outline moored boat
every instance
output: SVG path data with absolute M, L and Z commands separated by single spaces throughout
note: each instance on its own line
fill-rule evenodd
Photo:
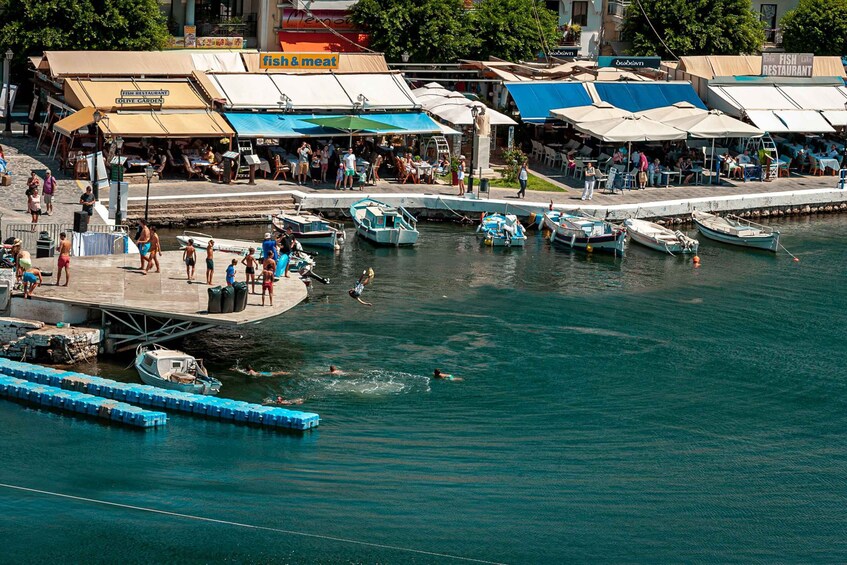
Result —
M 655 223 L 637 219 L 627 219 L 624 223 L 632 240 L 652 249 L 672 255 L 690 253 L 696 254 L 699 246 L 699 242 L 678 230 L 674 231 Z
M 205 395 L 215 395 L 220 391 L 222 384 L 219 380 L 209 376 L 201 360 L 180 351 L 168 349 L 158 345 L 149 346 L 141 345 L 136 349 L 135 367 L 139 374 L 142 381 L 146 384 L 166 389 Z
M 417 240 L 419 233 L 416 227 L 417 220 L 407 211 L 402 207 L 394 207 L 374 199 L 366 198 L 353 203 L 350 207 L 350 214 L 355 225 L 357 234 L 374 244 L 394 246 L 414 245 Z
M 545 214 L 543 227 L 551 232 L 550 239 L 551 243 L 564 245 L 573 248 L 588 251 L 607 252 L 623 256 L 625 249 L 626 229 L 599 218 L 594 217 L 578 211 L 572 213 L 568 212 L 551 211 Z
M 344 242 L 345 235 L 343 226 L 329 221 L 315 214 L 286 212 L 282 212 L 273 219 L 273 227 L 281 233 L 291 227 L 294 237 L 304 245 L 326 247 L 334 249 L 340 249 Z
M 477 229 L 477 234 L 486 245 L 497 247 L 523 247 L 526 241 L 526 237 L 524 228 L 516 216 L 511 214 L 505 215 L 496 213 L 484 216 L 480 224 Z
M 703 212 L 696 211 L 692 213 L 692 218 L 699 230 L 705 237 L 728 244 L 777 252 L 779 245 L 780 232 L 762 224 L 758 224 L 731 214 L 723 217 Z

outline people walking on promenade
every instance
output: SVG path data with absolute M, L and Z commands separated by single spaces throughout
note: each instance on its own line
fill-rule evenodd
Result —
M 66 282 L 65 282 L 64 286 L 68 286 L 69 282 L 69 271 L 71 247 L 71 242 L 67 237 L 65 232 L 61 232 L 59 236 L 60 240 L 57 246 L 57 251 L 59 255 L 57 266 L 57 275 L 56 286 L 60 286 L 61 282 L 62 274 L 64 270 Z
M 284 262 L 284 277 L 289 278 L 290 257 L 294 243 L 294 239 L 292 235 L 292 228 L 287 228 L 285 233 L 280 240 L 280 251 L 279 260 Z
M 310 157 L 312 152 L 310 147 L 307 142 L 304 141 L 298 150 L 298 168 L 297 175 L 298 185 L 305 185 L 307 176 L 309 172 Z
M 156 273 L 160 273 L 160 267 L 158 257 L 161 256 L 161 249 L 159 237 L 155 227 L 151 226 L 149 227 L 150 233 L 150 254 L 147 260 L 147 267 L 144 273 L 146 275 L 155 263 L 156 269 Z
M 186 271 L 187 279 L 190 283 L 194 279 L 196 260 L 196 250 L 194 246 L 194 240 L 189 238 L 188 244 L 184 250 L 183 256 L 183 260 L 186 266 Z
M 27 208 L 28 212 L 31 216 L 31 224 L 32 222 L 31 232 L 35 232 L 39 217 L 41 214 L 41 210 L 40 197 L 38 189 L 34 187 L 28 197 L 27 204 Z
M 518 178 L 520 189 L 517 194 L 518 199 L 526 196 L 526 191 L 528 180 L 528 161 L 525 159 L 521 165 L 519 173 Z
M 581 198 L 581 200 L 592 200 L 595 182 L 596 171 L 594 167 L 593 161 L 587 161 L 586 164 L 584 174 L 585 175 L 584 188 Z
M 83 211 L 87 213 L 89 217 L 92 216 L 93 212 L 95 199 L 92 191 L 92 187 L 90 185 L 86 187 L 85 192 L 80 198 L 80 202 Z
M 206 250 L 206 281 L 207 285 L 212 285 L 214 269 L 214 251 L 213 253 L 215 242 L 211 238 L 208 242 Z
M 57 188 L 57 181 L 52 175 L 50 170 L 47 170 L 42 189 L 44 201 L 46 209 L 46 215 L 52 215 L 53 209 L 53 197 Z
M 141 219 L 139 223 L 136 240 L 136 244 L 139 250 L 140 258 L 140 270 L 144 272 L 147 263 L 148 255 L 150 251 L 151 244 L 150 243 L 150 231 L 145 220 Z
M 38 189 L 40 185 L 40 179 L 35 171 L 31 171 L 31 175 L 29 179 L 27 179 L 27 188 L 26 195 L 29 197 L 33 189 Z

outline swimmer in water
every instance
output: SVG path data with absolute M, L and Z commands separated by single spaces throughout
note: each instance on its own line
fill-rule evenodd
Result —
M 327 374 L 332 375 L 344 375 L 344 372 L 340 370 L 335 366 L 334 365 L 330 365 L 329 370 Z
M 457 377 L 452 376 L 454 375 L 444 373 L 439 370 L 441 369 L 435 368 L 433 374 L 433 379 L 439 379 L 453 381 L 461 381 L 464 379 Z
M 354 288 L 348 291 L 349 296 L 353 298 L 363 305 L 368 306 L 372 306 L 372 304 L 361 299 L 361 295 L 364 291 L 364 287 L 370 283 L 374 279 L 375 274 L 372 268 L 368 268 L 359 278 Z
M 265 400 L 262 405 L 282 405 L 286 406 L 295 405 L 300 405 L 304 403 L 304 398 L 286 399 L 279 395 L 275 397 L 266 399 Z
M 286 371 L 256 371 L 250 364 L 246 364 L 246 368 L 242 368 L 238 366 L 233 367 L 232 371 L 233 370 L 249 376 L 258 377 L 268 377 L 284 375 L 289 375 L 290 373 Z

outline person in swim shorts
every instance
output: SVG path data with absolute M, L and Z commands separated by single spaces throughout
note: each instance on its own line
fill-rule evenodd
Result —
M 57 252 L 59 253 L 56 286 L 60 286 L 62 273 L 64 270 L 66 281 L 64 286 L 68 286 L 69 282 L 69 271 L 71 247 L 71 242 L 68 240 L 65 232 L 61 232 L 59 236 L 60 240 L 57 246 Z
M 189 238 L 188 244 L 184 250 L 183 256 L 183 260 L 186 266 L 187 281 L 193 281 L 196 262 L 196 250 L 194 246 L 194 240 Z
M 267 291 L 269 299 L 269 304 L 273 306 L 273 286 L 276 267 L 276 262 L 271 258 L 269 257 L 264 260 L 262 275 L 262 305 L 265 306 L 265 295 Z
M 433 378 L 436 379 L 446 380 L 453 381 L 461 381 L 464 379 L 457 377 L 452 376 L 454 375 L 444 373 L 439 370 L 441 369 L 435 368 L 433 374 Z
M 140 270 L 145 271 L 145 269 L 150 251 L 151 244 L 150 243 L 150 231 L 145 220 L 141 219 L 139 223 L 138 235 L 136 240 L 136 244 L 139 250 L 140 256 Z
M 361 299 L 361 296 L 364 291 L 364 287 L 370 283 L 373 279 L 375 274 L 372 268 L 369 268 L 362 273 L 353 289 L 348 290 L 348 295 L 358 301 L 361 305 L 372 306 L 372 304 Z
M 213 276 L 214 270 L 214 258 L 213 253 L 215 242 L 211 238 L 208 242 L 206 250 L 206 279 L 207 285 L 212 285 Z
M 238 261 L 237 259 L 232 259 L 231 264 L 227 267 L 226 272 L 226 278 L 225 278 L 227 286 L 234 286 L 235 280 L 235 271 Z
M 150 253 L 147 262 L 147 267 L 144 272 L 145 276 L 150 271 L 155 263 L 156 273 L 160 273 L 160 267 L 158 258 L 162 253 L 161 251 L 160 240 L 155 227 L 153 226 L 149 226 L 150 234 Z
M 255 294 L 255 269 L 258 264 L 258 262 L 255 257 L 255 248 L 250 247 L 247 255 L 243 258 L 241 262 L 245 267 L 245 276 L 246 274 L 245 282 L 250 283 L 251 285 L 251 294 Z
M 32 296 L 36 287 L 41 285 L 43 281 L 41 271 L 37 268 L 31 266 L 23 275 L 23 284 L 24 298 L 31 299 Z

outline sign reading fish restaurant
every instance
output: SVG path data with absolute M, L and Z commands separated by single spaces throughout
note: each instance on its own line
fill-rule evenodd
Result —
M 774 53 L 766 52 L 762 54 L 762 76 L 791 77 L 813 77 L 813 70 L 814 54 L 810 53 Z
M 260 56 L 260 69 L 267 69 L 301 70 L 324 69 L 337 69 L 339 65 L 339 53 L 262 53 Z
M 121 97 L 115 99 L 115 103 L 120 105 L 127 104 L 150 105 L 162 105 L 165 97 L 169 95 L 169 90 L 121 90 Z

